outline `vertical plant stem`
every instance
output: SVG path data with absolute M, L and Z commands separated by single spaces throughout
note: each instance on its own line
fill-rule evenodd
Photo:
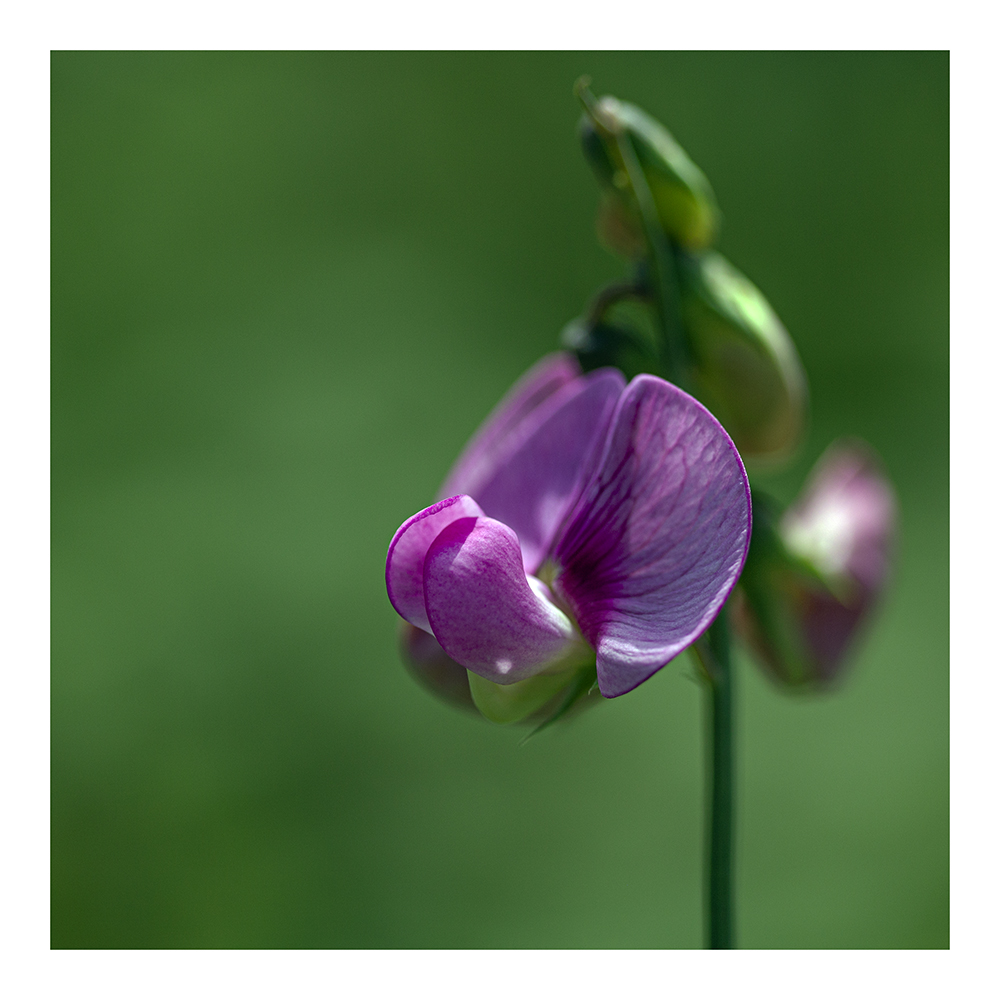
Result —
M 708 703 L 708 752 L 710 756 L 706 856 L 707 930 L 709 949 L 734 948 L 733 911 L 734 730 L 733 687 L 728 626 L 724 607 L 706 634 L 694 647 L 707 679 Z M 652 305 L 658 331 L 661 363 L 665 377 L 689 393 L 693 391 L 690 355 L 681 312 L 680 285 L 676 248 L 663 229 L 652 193 L 627 130 L 602 123 L 599 110 L 588 88 L 590 78 L 581 78 L 575 90 L 595 124 L 613 133 L 630 186 L 634 193 L 648 249 L 649 278 L 654 292 Z M 599 299 L 592 314 L 598 320 L 604 299 Z
M 708 709 L 710 772 L 707 860 L 707 935 L 709 949 L 729 949 L 734 947 L 733 922 L 733 831 L 734 809 L 733 683 L 726 611 L 724 607 L 706 635 L 702 658 L 708 677 Z M 617 141 L 628 176 L 639 206 L 644 230 L 651 252 L 650 259 L 655 295 L 654 302 L 661 338 L 661 358 L 668 378 L 687 391 L 691 391 L 690 362 L 681 318 L 677 266 L 672 244 L 662 230 L 652 195 L 627 132 L 619 132 Z
M 651 278 L 655 289 L 654 310 L 660 334 L 661 361 L 668 378 L 685 391 L 691 392 L 690 362 L 681 318 L 679 283 L 674 252 L 669 239 L 663 231 L 652 194 L 628 134 L 623 131 L 617 134 L 616 138 L 630 184 L 637 200 L 643 228 L 650 251 Z
M 708 650 L 711 658 L 709 674 L 710 779 L 707 856 L 707 919 L 708 947 L 713 950 L 734 948 L 733 915 L 734 736 L 733 685 L 728 628 L 725 607 L 708 632 Z

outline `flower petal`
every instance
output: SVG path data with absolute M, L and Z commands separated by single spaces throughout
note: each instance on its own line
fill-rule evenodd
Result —
M 895 537 L 896 503 L 894 492 L 875 453 L 861 442 L 834 442 L 818 460 L 801 497 L 786 511 L 780 522 L 780 533 L 789 551 L 814 566 L 829 583 L 830 591 L 803 587 L 797 614 L 810 661 L 810 676 L 825 684 L 834 679 L 840 670 L 855 634 L 880 596 L 888 577 Z
M 650 375 L 637 376 L 620 399 L 597 473 L 587 485 L 553 552 L 562 570 L 553 587 L 573 610 L 584 636 L 596 648 L 599 688 L 606 698 L 621 695 L 643 682 L 701 635 L 715 617 L 734 586 L 744 564 L 750 536 L 751 512 L 749 486 L 739 454 L 721 425 L 701 404 L 674 386 Z
M 518 425 L 492 454 L 495 465 L 484 464 L 466 484 L 468 493 L 479 503 L 486 515 L 507 525 L 517 533 L 526 573 L 535 573 L 549 553 L 554 536 L 586 482 L 599 455 L 615 405 L 626 384 L 619 370 L 601 369 L 560 387 Z
M 428 690 L 441 699 L 452 704 L 476 712 L 477 708 L 471 694 L 468 671 L 448 657 L 433 635 L 405 621 L 401 621 L 399 640 L 400 653 L 405 665 L 413 677 Z
M 434 504 L 409 518 L 396 532 L 389 546 L 386 562 L 386 587 L 390 602 L 401 617 L 425 631 L 431 631 L 424 604 L 423 572 L 425 556 L 430 545 L 445 526 L 458 519 L 478 516 L 484 513 L 469 496 L 454 496 Z
M 470 486 L 493 476 L 498 464 L 498 454 L 505 440 L 527 416 L 555 392 L 581 375 L 581 371 L 575 357 L 565 352 L 555 352 L 542 358 L 511 387 L 466 446 L 450 472 L 439 494 L 439 499 L 462 493 L 471 494 Z
M 451 658 L 481 676 L 500 684 L 509 684 L 534 675 L 557 663 L 580 642 L 569 618 L 548 599 L 548 590 L 542 582 L 525 576 L 517 536 L 508 526 L 487 517 L 470 517 L 452 522 L 433 540 L 424 562 L 424 592 L 427 612 L 434 635 Z
M 814 467 L 802 495 L 783 515 L 780 528 L 781 535 L 792 552 L 809 561 L 829 577 L 846 579 L 867 598 L 881 590 L 888 572 L 895 531 L 896 505 L 894 493 L 877 457 L 868 445 L 857 441 L 839 441 L 829 446 Z

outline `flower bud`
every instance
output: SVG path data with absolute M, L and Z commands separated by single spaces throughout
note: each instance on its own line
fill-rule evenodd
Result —
M 744 458 L 772 464 L 788 456 L 799 442 L 804 427 L 808 393 L 805 375 L 791 338 L 762 293 L 718 252 L 711 251 L 697 255 L 685 254 L 680 256 L 681 306 L 693 364 L 694 377 L 699 395 L 728 431 Z
M 602 187 L 603 197 L 598 222 L 599 235 L 606 246 L 633 260 L 648 254 L 637 200 L 619 144 L 620 135 L 630 142 L 651 193 L 661 227 L 666 234 L 685 247 L 699 249 L 710 245 L 717 229 L 719 214 L 714 194 L 707 179 L 664 126 L 636 106 L 606 95 L 597 102 L 585 91 L 583 95 L 587 110 L 580 123 L 580 135 L 584 153 Z
M 859 442 L 833 444 L 819 460 L 801 497 L 780 517 L 773 502 L 755 495 L 753 531 L 749 556 L 732 604 L 732 624 L 776 680 L 792 688 L 824 688 L 839 676 L 855 637 L 881 596 L 889 573 L 896 518 L 896 502 L 892 488 L 871 449 Z

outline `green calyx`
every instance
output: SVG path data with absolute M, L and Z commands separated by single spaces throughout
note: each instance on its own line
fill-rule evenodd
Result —
M 497 684 L 469 671 L 468 680 L 473 702 L 483 716 L 494 723 L 505 725 L 523 721 L 534 715 L 545 716 L 541 721 L 540 729 L 559 718 L 582 696 L 586 695 L 596 674 L 592 665 L 553 674 L 541 674 L 507 685 Z
M 718 252 L 679 255 L 682 317 L 688 338 L 698 394 L 729 432 L 742 455 L 760 465 L 774 464 L 790 456 L 801 439 L 804 428 L 808 394 L 804 371 L 790 336 L 762 292 Z

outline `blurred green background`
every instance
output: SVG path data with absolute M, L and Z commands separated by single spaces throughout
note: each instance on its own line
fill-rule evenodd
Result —
M 713 182 L 725 215 L 720 248 L 764 290 L 796 339 L 812 382 L 811 437 L 792 469 L 757 481 L 787 501 L 828 441 L 845 432 L 869 439 L 881 453 L 901 495 L 902 534 L 895 585 L 842 690 L 832 697 L 788 698 L 745 659 L 739 665 L 738 937 L 742 947 L 948 947 L 948 58 L 946 53 L 55 53 L 52 58 L 52 943 L 54 947 L 696 947 L 701 944 L 702 699 L 688 666 L 676 663 L 633 692 L 519 748 L 521 734 L 448 709 L 411 682 L 396 658 L 396 617 L 383 592 L 384 551 L 398 523 L 428 503 L 462 444 L 514 378 L 547 350 L 597 287 L 623 271 L 593 238 L 597 190 L 577 146 L 573 79 L 588 72 L 596 90 L 637 102 L 666 123 Z

